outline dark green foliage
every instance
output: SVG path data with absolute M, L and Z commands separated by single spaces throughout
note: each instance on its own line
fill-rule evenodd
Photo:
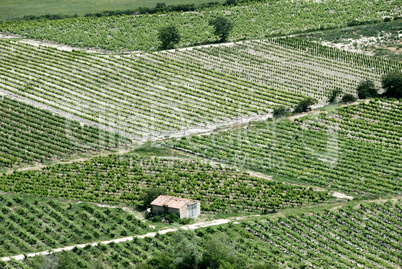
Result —
M 382 77 L 382 86 L 385 91 L 384 96 L 396 98 L 402 98 L 402 72 L 394 72 L 386 75 Z
M 225 5 L 237 5 L 237 0 L 226 0 L 224 4 Z
M 328 102 L 331 103 L 335 102 L 337 97 L 342 93 L 342 90 L 340 89 L 334 89 L 331 93 L 329 97 Z
M 140 199 L 145 207 L 149 207 L 152 201 L 154 200 L 160 195 L 166 194 L 166 189 L 162 188 L 155 187 L 151 187 L 151 188 L 143 190 L 142 195 L 141 193 Z
M 222 42 L 226 41 L 229 35 L 233 28 L 233 23 L 228 19 L 222 16 L 220 16 L 216 18 L 209 21 L 209 24 L 214 27 L 214 34 L 220 37 L 220 42 Z
M 378 96 L 378 93 L 376 88 L 374 84 L 371 80 L 364 80 L 360 82 L 356 90 L 357 90 L 358 98 L 360 99 L 364 99 Z
M 158 39 L 159 39 L 161 43 L 160 48 L 163 49 L 173 49 L 175 45 L 179 43 L 181 39 L 181 37 L 178 29 L 173 25 L 162 28 L 162 29 L 159 30 L 158 35 Z
M 169 256 L 166 252 L 161 253 L 157 252 L 153 257 L 148 260 L 144 263 L 136 267 L 136 268 L 141 269 L 175 269 L 176 267 L 173 258 Z
M 203 246 L 203 250 L 202 259 L 199 268 L 203 269 L 234 268 L 245 268 L 245 262 L 240 259 L 236 257 L 233 247 L 230 243 L 228 239 L 226 234 L 221 234 L 217 235 L 211 235 L 206 238 L 206 241 Z
M 353 102 L 356 101 L 356 97 L 354 95 L 350 94 L 345 94 L 342 98 L 342 102 L 345 103 Z
M 306 97 L 299 102 L 294 109 L 293 113 L 300 113 L 310 111 L 311 109 L 310 107 L 318 102 L 317 101 L 317 100 L 311 97 Z
M 277 118 L 286 116 L 290 114 L 290 109 L 284 106 L 279 106 L 281 107 L 277 107 L 273 109 L 273 116 Z

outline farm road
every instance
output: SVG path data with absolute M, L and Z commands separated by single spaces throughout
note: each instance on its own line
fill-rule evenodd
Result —
M 32 257 L 40 255 L 47 255 L 63 251 L 70 251 L 75 248 L 83 248 L 88 245 L 92 246 L 96 246 L 100 244 L 109 244 L 113 242 L 118 243 L 129 241 L 133 241 L 135 237 L 138 238 L 155 237 L 157 233 L 160 234 L 165 234 L 171 232 L 175 232 L 180 229 L 187 230 L 194 230 L 205 227 L 214 226 L 225 224 L 233 221 L 229 219 L 217 219 L 219 220 L 207 221 L 189 225 L 185 225 L 178 228 L 172 228 L 156 231 L 158 232 L 152 232 L 142 235 L 138 235 L 105 241 L 74 245 L 58 248 L 48 251 L 38 252 L 34 253 L 22 254 L 14 256 L 4 257 L 0 258 L 0 260 L 5 262 L 11 260 L 22 260 L 28 257 Z

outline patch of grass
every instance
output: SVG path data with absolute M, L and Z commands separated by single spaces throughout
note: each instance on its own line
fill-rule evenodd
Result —
M 141 7 L 145 7 L 149 8 L 154 7 L 158 3 L 164 3 L 167 5 L 194 4 L 204 4 L 212 1 L 210 0 L 130 0 L 77 0 L 73 1 L 65 0 L 7 0 L 0 2 L 0 20 L 6 20 L 20 18 L 31 15 L 37 16 L 49 14 L 54 15 L 68 15 L 72 16 L 76 14 L 82 16 L 88 13 L 96 13 L 106 11 L 135 10 Z M 224 2 L 221 0 L 215 0 L 215 2 Z

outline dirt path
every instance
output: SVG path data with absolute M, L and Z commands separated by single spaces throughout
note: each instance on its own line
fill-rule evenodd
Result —
M 117 152 L 103 152 L 99 154 L 94 155 L 83 158 L 71 159 L 73 160 L 57 162 L 49 165 L 45 165 L 39 164 L 34 166 L 24 167 L 14 170 L 9 170 L 3 174 L 11 174 L 15 171 L 19 172 L 26 171 L 30 171 L 39 170 L 45 167 L 52 166 L 60 164 L 70 164 L 76 162 L 82 162 L 90 160 L 97 157 L 107 156 L 111 154 L 124 154 L 129 152 L 133 149 L 121 149 Z
M 194 230 L 205 227 L 221 225 L 228 223 L 233 221 L 229 219 L 217 219 L 219 220 L 207 221 L 194 224 L 186 225 L 176 228 L 163 229 L 156 232 L 151 232 L 143 235 L 139 235 L 110 240 L 83 244 L 79 244 L 75 245 L 58 248 L 47 251 L 38 252 L 5 257 L 0 258 L 0 260 L 5 262 L 12 260 L 22 260 L 28 257 L 32 257 L 40 255 L 47 255 L 63 251 L 70 251 L 76 248 L 83 248 L 88 245 L 92 246 L 96 246 L 100 244 L 109 244 L 113 242 L 118 243 L 129 241 L 133 241 L 135 238 L 139 238 L 154 237 L 158 234 L 165 234 L 171 232 L 175 232 L 180 229 L 187 230 Z

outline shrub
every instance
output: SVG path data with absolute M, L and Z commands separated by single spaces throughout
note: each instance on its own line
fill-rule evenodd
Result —
M 173 25 L 162 28 L 162 29 L 159 30 L 158 34 L 158 38 L 161 42 L 160 48 L 163 49 L 173 49 L 175 45 L 179 43 L 181 39 L 181 37 L 178 29 Z
M 317 100 L 311 97 L 307 97 L 300 101 L 299 103 L 294 109 L 293 113 L 300 113 L 310 111 L 311 109 L 310 107 L 318 102 L 317 101 Z
M 385 91 L 383 95 L 388 97 L 399 98 L 397 99 L 402 98 L 402 72 L 394 72 L 386 75 L 382 77 L 382 87 Z
M 273 116 L 276 118 L 287 116 L 290 113 L 290 109 L 284 106 L 279 106 L 281 107 L 277 107 L 273 109 Z
M 374 84 L 371 80 L 364 80 L 360 82 L 356 90 L 357 90 L 357 94 L 359 99 L 364 99 L 378 96 L 377 90 Z
M 354 95 L 350 94 L 345 94 L 342 98 L 342 102 L 345 103 L 353 102 L 356 101 L 356 97 Z

